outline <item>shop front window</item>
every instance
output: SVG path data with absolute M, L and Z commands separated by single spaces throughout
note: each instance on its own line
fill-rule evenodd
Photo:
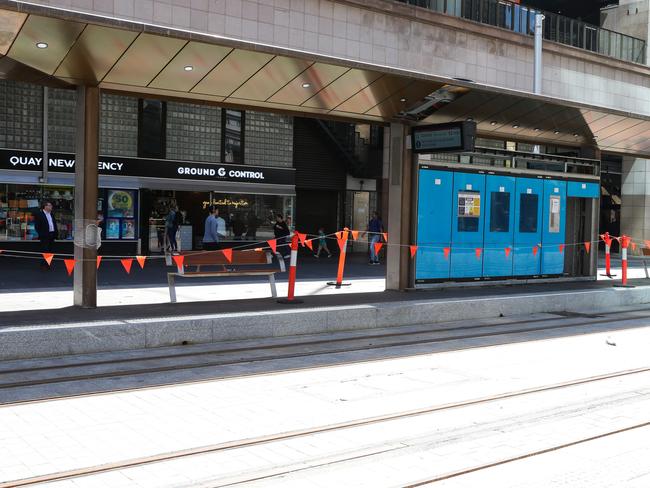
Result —
M 243 126 L 244 112 L 235 110 L 223 110 L 224 124 L 224 128 L 223 135 L 224 139 L 223 146 L 223 161 L 226 163 L 234 163 L 239 164 L 243 163 L 243 153 L 242 149 L 243 143 L 243 133 L 242 128 Z
M 0 241 L 26 241 L 39 240 L 35 228 L 35 217 L 43 202 L 51 202 L 53 206 L 53 214 L 58 230 L 57 240 L 73 240 L 74 204 L 74 188 L 62 186 L 5 184 L 0 184 Z M 137 214 L 137 190 L 108 190 L 100 189 L 97 207 L 97 219 L 103 229 L 103 239 L 136 239 L 138 235 Z

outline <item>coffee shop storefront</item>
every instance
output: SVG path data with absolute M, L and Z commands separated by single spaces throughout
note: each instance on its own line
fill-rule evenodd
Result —
M 171 207 L 178 206 L 183 218 L 178 241 L 182 250 L 201 249 L 204 221 L 210 205 L 217 206 L 228 227 L 226 240 L 238 245 L 266 240 L 273 237 L 271 221 L 275 214 L 280 213 L 293 220 L 295 205 L 294 169 L 267 167 L 99 156 L 99 192 L 97 206 L 97 218 L 102 229 L 101 254 L 144 254 L 160 252 L 163 246 L 164 220 Z M 49 153 L 47 173 L 43 171 L 43 154 L 35 151 L 0 150 L 0 248 L 38 251 L 38 239 L 34 226 L 34 216 L 43 200 L 52 201 L 59 231 L 55 252 L 72 252 L 74 233 L 74 154 Z

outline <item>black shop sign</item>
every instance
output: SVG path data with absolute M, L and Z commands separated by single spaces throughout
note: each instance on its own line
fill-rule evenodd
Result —
M 100 175 L 122 176 L 129 177 L 147 177 L 189 180 L 290 185 L 295 185 L 295 173 L 293 169 L 209 163 L 199 163 L 182 161 L 133 158 L 111 157 L 99 156 L 98 171 Z M 42 171 L 43 165 L 43 153 L 32 151 L 8 150 L 0 150 L 0 170 Z M 75 163 L 75 155 L 66 153 L 49 153 L 48 172 L 57 173 L 74 173 Z

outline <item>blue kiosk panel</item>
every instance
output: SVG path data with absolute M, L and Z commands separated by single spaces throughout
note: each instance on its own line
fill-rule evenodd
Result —
M 513 253 L 506 254 L 506 247 L 512 250 L 515 210 L 514 200 L 515 194 L 515 177 L 507 176 L 487 175 L 486 179 L 485 204 L 485 222 L 483 260 L 483 278 L 513 276 Z
M 514 276 L 532 276 L 540 274 L 540 265 L 541 249 L 535 247 L 541 245 L 542 229 L 542 215 L 543 179 L 517 178 L 515 196 L 515 215 L 513 271 Z
M 544 211 L 542 223 L 543 228 L 542 232 L 541 267 L 542 274 L 547 275 L 563 274 L 564 270 L 564 253 L 560 251 L 560 245 L 565 243 L 566 197 L 567 183 L 564 181 L 544 180 Z
M 418 251 L 416 257 L 416 280 L 448 279 L 450 275 L 450 260 L 444 256 L 444 247 L 451 247 L 452 207 L 451 209 L 453 173 L 451 172 L 421 168 L 419 172 L 418 189 L 418 215 L 417 238 Z
M 455 172 L 453 182 L 452 214 L 454 219 L 451 224 L 452 234 L 451 268 L 450 278 L 480 278 L 482 274 L 482 255 L 477 257 L 475 248 L 483 248 L 484 218 L 485 174 Z
M 571 197 L 588 198 L 600 198 L 600 185 L 597 183 L 587 182 L 569 181 L 567 189 L 567 196 Z

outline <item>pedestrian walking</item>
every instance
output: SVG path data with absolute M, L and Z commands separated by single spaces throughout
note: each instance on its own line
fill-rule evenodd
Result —
M 219 216 L 219 211 L 218 207 L 215 207 L 215 218 L 216 226 L 217 244 L 216 248 L 219 249 L 221 248 L 221 244 L 219 244 L 227 235 L 226 224 L 225 220 Z
M 375 243 L 381 242 L 382 236 L 384 229 L 383 223 L 378 213 L 374 211 L 368 225 L 367 230 L 363 235 L 370 234 L 369 241 L 370 247 L 369 251 L 370 257 L 369 264 L 374 265 L 380 265 L 379 257 L 375 250 Z
M 166 217 L 165 222 L 166 231 L 169 245 L 167 249 L 172 253 L 178 253 L 176 236 L 178 229 L 178 206 L 172 206 L 169 212 Z
M 39 237 L 40 243 L 40 249 L 42 253 L 52 253 L 54 243 L 58 234 L 58 229 L 56 220 L 52 213 L 53 206 L 51 202 L 46 201 L 41 204 L 41 209 L 37 214 L 35 220 L 35 229 Z M 51 266 L 44 259 L 40 263 L 40 269 L 43 271 L 47 271 L 51 270 Z
M 332 255 L 327 245 L 327 238 L 323 227 L 318 228 L 318 247 L 317 252 L 313 255 L 317 258 L 319 258 L 322 251 L 326 252 L 329 259 Z
M 202 244 L 204 250 L 209 251 L 216 250 L 218 245 L 219 239 L 217 232 L 217 223 L 215 213 L 215 206 L 209 206 L 208 209 L 209 214 L 205 220 L 204 227 L 204 235 L 203 239 Z
M 274 236 L 275 236 L 279 253 L 283 255 L 284 259 L 288 259 L 290 257 L 290 253 L 289 246 L 284 244 L 288 243 L 288 240 L 290 233 L 287 223 L 286 223 L 282 214 L 277 214 L 275 223 L 273 223 Z

